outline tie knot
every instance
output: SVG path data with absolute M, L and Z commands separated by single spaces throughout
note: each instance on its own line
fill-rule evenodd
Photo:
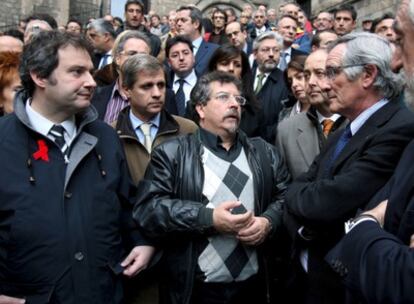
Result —
M 182 86 L 183 86 L 185 82 L 185 79 L 181 78 L 180 77 L 177 81 L 181 87 Z
M 257 74 L 259 75 L 257 76 L 259 81 L 261 81 L 265 78 L 265 74 L 263 73 L 259 73 L 261 74 Z
M 53 136 L 58 137 L 63 137 L 65 130 L 63 126 L 61 125 L 53 125 L 51 129 L 50 128 L 50 132 Z
M 151 123 L 142 123 L 140 126 L 140 128 L 144 135 L 146 136 L 150 135 L 150 133 Z
M 326 137 L 330 132 L 334 124 L 334 121 L 330 119 L 324 119 L 322 122 L 323 128 L 323 132 Z

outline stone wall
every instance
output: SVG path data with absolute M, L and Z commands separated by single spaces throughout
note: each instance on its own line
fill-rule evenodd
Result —
M 59 25 L 65 25 L 70 16 L 79 18 L 82 22 L 86 21 L 89 17 L 99 17 L 106 14 L 110 11 L 110 0 L 2 0 L 2 5 L 0 5 L 0 31 L 6 30 L 10 28 L 15 28 L 18 24 L 19 19 L 26 17 L 34 13 L 47 13 L 53 16 L 57 21 Z

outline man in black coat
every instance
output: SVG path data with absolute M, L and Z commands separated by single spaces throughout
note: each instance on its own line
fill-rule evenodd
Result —
M 414 142 L 412 141 L 407 147 L 393 175 L 386 185 L 372 199 L 369 206 L 377 206 L 350 221 L 350 230 L 337 246 L 328 253 L 326 260 L 334 271 L 340 275 L 349 291 L 358 297 L 360 301 L 368 303 L 408 303 L 413 301 L 414 291 L 412 287 L 414 268 L 413 238 L 414 228 L 413 180 L 414 176 Z M 411 17 L 413 12 L 412 1 L 408 0 L 403 0 L 400 6 L 396 20 L 395 29 L 401 44 L 397 45 L 396 54 L 401 56 L 407 79 L 413 79 L 413 65 L 412 56 L 414 36 L 414 23 Z M 413 81 L 407 81 L 405 96 L 410 107 L 413 105 L 414 85 Z M 401 69 L 401 60 L 394 68 Z
M 279 119 L 279 114 L 283 106 L 283 101 L 288 99 L 288 90 L 281 70 L 277 68 L 279 62 L 281 50 L 283 46 L 283 40 L 281 36 L 274 32 L 267 32 L 256 38 L 253 44 L 253 52 L 257 65 L 254 75 L 254 87 L 256 95 L 260 103 L 263 119 L 261 137 L 273 144 L 275 140 L 277 126 Z
M 122 303 L 123 297 L 121 279 L 123 275 L 131 277 L 146 267 L 155 250 L 141 236 L 132 220 L 131 212 L 135 188 L 130 181 L 125 157 L 115 131 L 97 119 L 96 111 L 90 105 L 91 96 L 96 85 L 90 73 L 93 69 L 90 46 L 84 39 L 55 31 L 39 33 L 24 49 L 20 71 L 24 90 L 16 96 L 15 112 L 0 121 L 1 129 L 0 136 L 2 144 L 0 166 L 2 173 L 0 191 L 1 204 L 0 209 L 0 303 L 7 303 L 59 304 L 72 303 Z
M 285 222 L 296 246 L 305 281 L 301 292 L 309 303 L 342 303 L 345 299 L 345 290 L 338 278 L 324 259 L 325 255 L 340 239 L 344 234 L 344 222 L 354 215 L 359 208 L 364 208 L 372 197 L 390 178 L 405 147 L 414 136 L 414 118 L 412 113 L 400 104 L 392 100 L 400 91 L 399 83 L 389 66 L 392 53 L 387 41 L 375 35 L 366 33 L 355 33 L 340 38 L 330 49 L 326 65 L 326 74 L 321 75 L 321 83 L 330 100 L 330 110 L 347 118 L 351 123 L 342 131 L 331 137 L 325 148 L 310 167 L 309 171 L 293 182 L 287 194 L 285 214 Z

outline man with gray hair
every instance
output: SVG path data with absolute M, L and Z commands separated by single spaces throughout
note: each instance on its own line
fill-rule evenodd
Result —
M 277 125 L 278 121 L 279 113 L 283 107 L 283 101 L 288 99 L 288 90 L 285 83 L 282 71 L 278 67 L 280 57 L 280 53 L 283 47 L 283 38 L 278 34 L 274 32 L 266 32 L 258 37 L 253 43 L 253 54 L 258 67 L 254 70 L 254 85 L 255 93 L 261 104 L 261 109 L 263 117 L 263 128 L 261 132 L 262 137 L 269 142 L 273 143 L 275 139 Z
M 101 69 L 112 62 L 113 58 L 111 53 L 112 49 L 116 36 L 112 23 L 101 18 L 91 21 L 87 26 L 87 37 L 92 44 L 94 48 L 95 52 L 97 56 L 95 63 L 94 63 L 96 68 Z
M 150 54 L 151 50 L 149 40 L 145 34 L 139 31 L 127 30 L 120 34 L 114 42 L 112 53 L 114 60 L 110 67 L 111 69 L 115 71 L 118 76 L 110 85 L 100 87 L 96 90 L 91 103 L 97 108 L 99 118 L 110 124 L 117 119 L 119 112 L 129 104 L 125 91 L 122 86 L 122 75 L 119 74 L 120 68 L 127 58 L 139 53 Z
M 389 69 L 392 53 L 388 41 L 376 35 L 368 33 L 353 33 L 340 38 L 330 47 L 326 65 L 326 73 L 322 76 L 327 81 L 321 82 L 321 88 L 329 98 L 329 108 L 331 112 L 340 114 L 347 118 L 350 122 L 343 131 L 333 135 L 328 142 L 326 147 L 312 164 L 308 172 L 294 181 L 290 187 L 286 197 L 285 221 L 297 251 L 301 251 L 300 259 L 306 273 L 306 280 L 302 292 L 307 303 L 343 303 L 345 299 L 345 290 L 337 276 L 324 260 L 324 256 L 340 239 L 344 234 L 344 222 L 356 214 L 358 209 L 365 208 L 372 197 L 387 181 L 391 176 L 405 147 L 414 136 L 414 117 L 412 113 L 393 98 L 400 93 L 401 88 L 394 73 Z M 332 267 L 345 277 L 348 270 L 341 264 L 334 262 Z
M 413 237 L 414 230 L 412 217 L 413 209 L 414 148 L 413 141 L 406 148 L 396 169 L 389 181 L 377 194 L 371 201 L 369 205 L 370 210 L 353 219 L 351 223 L 352 228 L 341 241 L 327 256 L 326 260 L 337 273 L 339 269 L 334 265 L 340 265 L 348 271 L 347 275 L 341 277 L 349 291 L 358 296 L 360 302 L 373 303 L 410 303 L 414 298 L 414 291 L 412 287 L 414 266 Z M 414 4 L 412 0 L 403 0 L 400 5 L 394 26 L 397 36 L 396 53 L 401 56 L 399 64 L 394 67 L 398 70 L 403 66 L 407 81 L 405 98 L 413 102 L 414 83 L 413 79 L 414 63 L 412 55 L 414 48 Z
M 283 162 L 275 148 L 259 138 L 250 139 L 238 129 L 242 106 L 247 102 L 241 94 L 241 82 L 231 74 L 220 72 L 212 72 L 201 77 L 191 93 L 191 105 L 197 114 L 200 128 L 195 134 L 180 137 L 164 143 L 155 148 L 143 181 L 139 185 L 139 195 L 134 212 L 134 217 L 147 237 L 156 240 L 162 245 L 164 262 L 161 293 L 165 296 L 163 303 L 185 304 L 194 303 L 235 303 L 239 304 L 266 303 L 266 289 L 271 278 L 272 265 L 266 264 L 271 253 L 266 250 L 277 246 L 266 247 L 279 232 L 284 194 L 289 177 Z

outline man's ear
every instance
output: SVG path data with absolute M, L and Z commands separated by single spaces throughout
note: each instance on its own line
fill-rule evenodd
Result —
M 201 104 L 197 104 L 195 107 L 195 109 L 200 118 L 200 121 L 204 119 L 205 115 L 204 110 L 204 106 Z
M 33 81 L 36 85 L 37 86 L 41 88 L 45 88 L 46 84 L 48 83 L 48 79 L 47 78 L 43 78 L 39 77 L 36 73 L 32 72 L 30 72 L 30 77 L 31 77 Z
M 378 73 L 378 67 L 372 64 L 368 64 L 364 66 L 364 71 L 362 74 L 361 79 L 363 88 L 366 89 L 372 86 L 372 85 L 377 77 Z

